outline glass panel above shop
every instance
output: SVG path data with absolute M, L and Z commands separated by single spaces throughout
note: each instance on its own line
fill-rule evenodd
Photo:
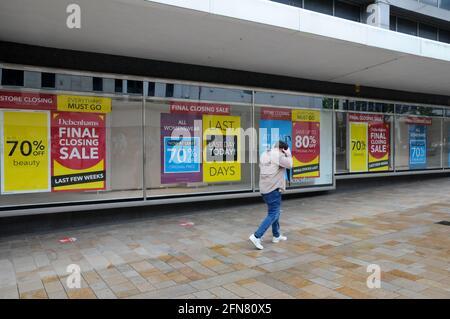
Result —
M 406 114 L 415 115 L 434 116 L 443 116 L 444 112 L 443 108 L 437 107 L 423 106 L 404 104 L 397 104 L 395 105 L 396 109 L 396 114 Z
M 339 99 L 336 109 L 340 110 L 351 111 L 370 112 L 381 113 L 394 113 L 394 104 L 388 103 L 369 101 L 355 100 Z
M 312 96 L 281 93 L 267 92 L 255 92 L 255 104 L 276 106 L 295 107 L 325 109 L 333 109 L 333 104 L 336 101 L 332 98 Z
M 252 103 L 252 91 L 239 89 L 214 87 L 182 84 L 164 83 L 157 82 L 155 83 L 149 82 L 149 91 L 148 96 L 160 97 L 163 98 L 171 98 L 178 99 L 212 101 L 224 101 L 238 103 Z

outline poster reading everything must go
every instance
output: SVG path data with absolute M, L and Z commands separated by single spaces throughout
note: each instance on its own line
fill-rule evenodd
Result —
M 292 149 L 293 163 L 292 176 L 294 179 L 307 178 L 315 178 L 320 177 L 320 111 L 312 110 L 292 110 Z
M 201 116 L 188 114 L 172 114 L 162 113 L 160 121 L 161 133 L 161 184 L 165 184 L 187 182 L 201 182 L 203 177 L 202 175 L 201 154 L 201 137 L 202 131 L 201 120 Z M 174 137 L 174 132 L 178 134 Z
M 203 156 L 203 182 L 217 182 L 240 181 L 241 179 L 240 138 L 239 130 L 233 131 L 241 127 L 239 116 L 217 115 L 203 115 L 203 143 L 204 147 Z M 226 129 L 233 129 L 231 132 Z

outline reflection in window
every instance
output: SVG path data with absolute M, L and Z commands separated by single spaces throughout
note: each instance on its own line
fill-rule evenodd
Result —
M 443 116 L 443 109 L 441 108 L 412 105 L 400 104 L 396 104 L 396 113 L 399 114 L 421 115 L 424 116 Z
M 417 36 L 417 23 L 413 21 L 401 18 L 397 18 L 397 31 L 403 33 L 411 35 Z
M 419 23 L 419 37 L 420 37 L 432 40 L 438 40 L 438 32 L 437 28 L 434 27 L 429 25 Z
M 350 4 L 342 1 L 335 1 L 335 16 L 338 17 L 353 21 L 360 22 L 360 7 L 355 5 Z
M 450 10 L 450 0 L 440 0 L 440 8 L 448 10 Z
M 127 83 L 127 92 L 133 94 L 142 94 L 143 92 L 143 82 L 141 81 L 128 80 Z
M 450 31 L 442 29 L 439 29 L 439 41 L 447 43 L 450 43 Z
M 304 8 L 310 10 L 330 15 L 333 15 L 333 0 L 304 0 Z
M 20 70 L 6 69 L 2 69 L 2 76 L 1 83 L 2 85 L 19 86 L 23 86 L 24 84 L 24 72 Z
M 55 74 L 53 73 L 47 73 L 43 72 L 42 74 L 41 72 L 41 84 L 42 88 L 55 88 Z
M 438 0 L 420 0 L 421 3 L 436 7 L 438 7 Z

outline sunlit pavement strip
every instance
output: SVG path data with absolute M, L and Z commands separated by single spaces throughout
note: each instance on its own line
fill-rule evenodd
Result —
M 283 201 L 281 228 L 288 237 L 288 242 L 272 244 L 269 230 L 263 241 L 265 249 L 257 252 L 247 239 L 265 214 L 265 206 L 259 201 L 254 205 L 233 206 L 190 214 L 176 214 L 152 216 L 150 206 L 148 218 L 93 227 L 89 226 L 46 234 L 0 238 L 0 297 L 5 298 L 450 298 L 450 227 L 434 223 L 450 219 L 450 178 L 437 178 L 423 181 L 409 182 Z M 70 264 L 78 264 L 82 270 L 81 289 L 68 289 L 66 267 Z M 381 288 L 368 289 L 366 282 L 368 264 L 378 264 L 381 268 Z M 75 242 L 59 243 L 61 237 L 77 237 Z M 183 221 L 193 222 L 189 227 L 180 226 Z

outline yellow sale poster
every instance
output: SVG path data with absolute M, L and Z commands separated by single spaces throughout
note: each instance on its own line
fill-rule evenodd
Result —
M 107 113 L 111 112 L 111 98 L 88 96 L 62 95 L 57 95 L 57 110 L 60 111 L 76 112 L 99 113 Z
M 292 110 L 292 135 L 293 139 L 292 143 L 293 147 L 292 150 L 293 162 L 292 175 L 294 179 L 303 178 L 315 178 L 320 177 L 320 111 L 312 110 Z
M 350 154 L 349 158 L 350 162 L 350 172 L 364 172 L 368 170 L 368 158 L 367 141 L 368 123 L 362 122 L 349 122 L 350 150 Z
M 204 147 L 203 156 L 203 182 L 220 182 L 241 181 L 241 176 L 240 141 L 240 116 L 216 115 L 203 115 L 203 143 Z
M 2 125 L 2 174 L 1 192 L 10 194 L 19 193 L 42 192 L 50 191 L 50 170 L 49 147 L 50 130 L 49 119 L 49 111 L 5 111 L 0 113 L 0 122 Z

